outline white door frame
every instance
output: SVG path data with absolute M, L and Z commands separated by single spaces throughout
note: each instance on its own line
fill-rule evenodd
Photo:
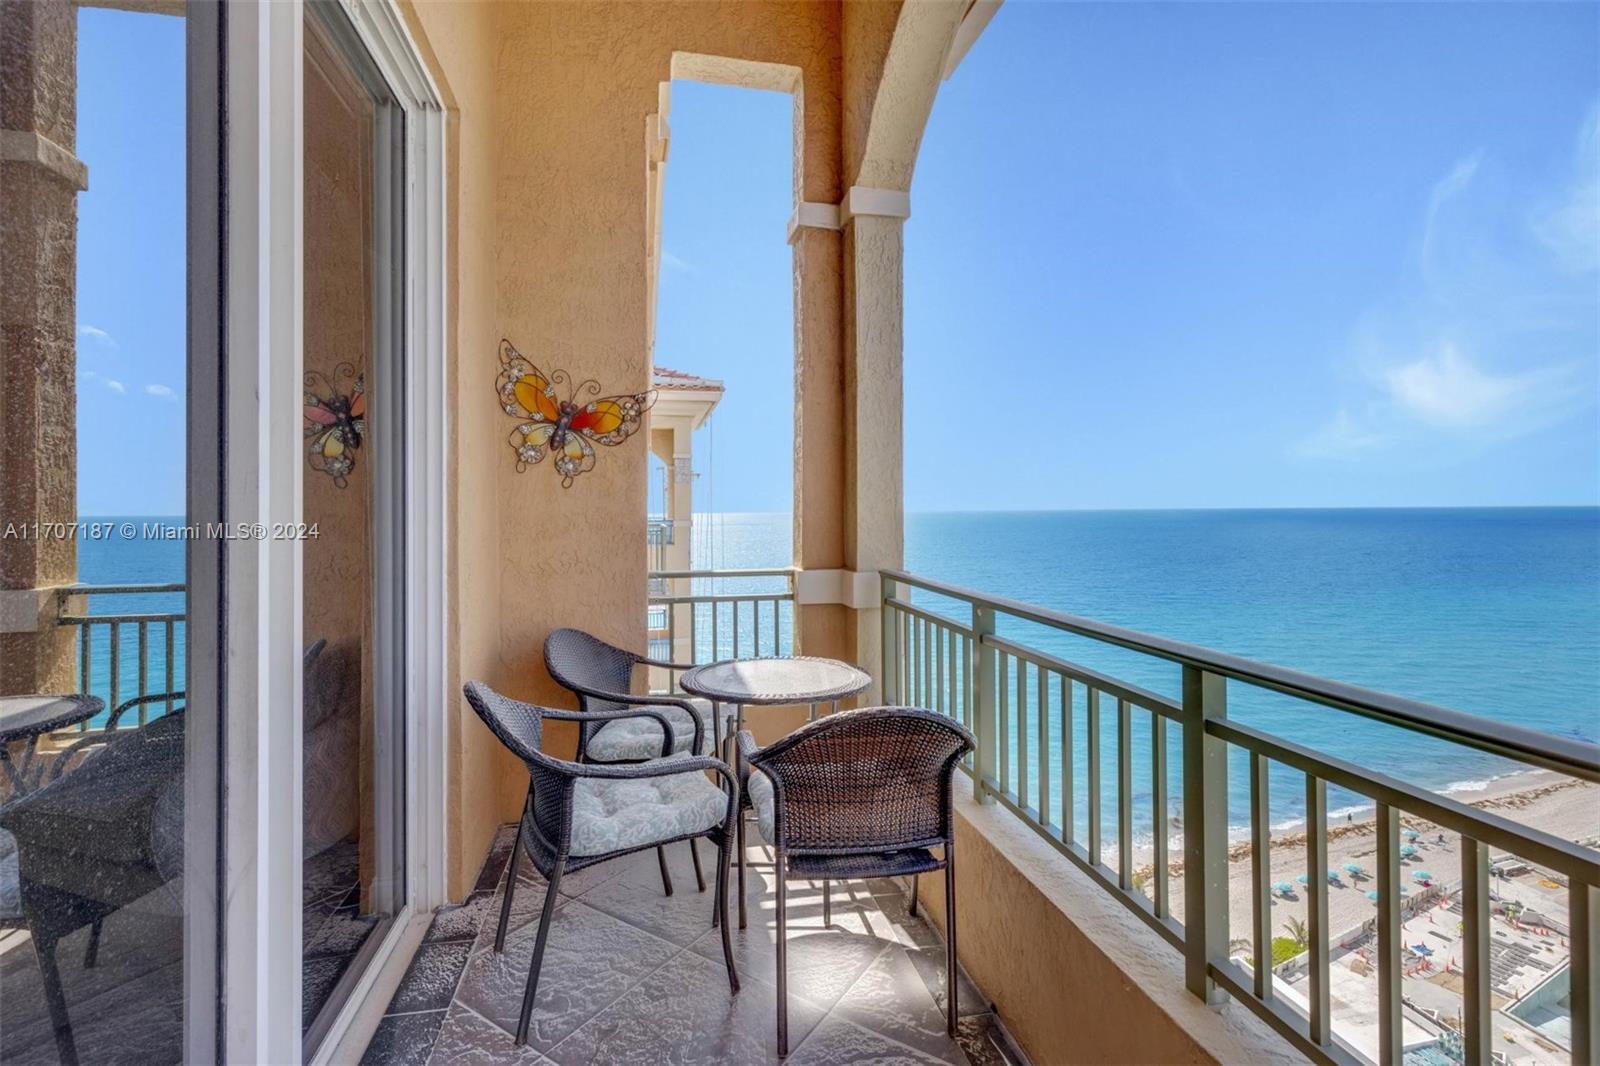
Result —
M 274 528 L 297 529 L 302 519 L 303 437 L 303 8 L 301 0 L 224 4 L 225 160 L 224 507 L 231 529 L 266 530 L 265 540 L 248 535 L 224 543 L 225 676 L 222 1051 L 228 1062 L 301 1062 L 302 542 L 270 536 Z M 445 898 L 445 795 L 447 683 L 445 582 L 448 439 L 445 366 L 444 114 L 440 96 L 392 0 L 340 0 L 407 113 L 406 251 L 407 507 L 407 897 L 386 937 L 321 1046 L 320 1059 L 328 1057 L 381 970 L 396 963 L 395 950 L 411 916 L 437 907 Z

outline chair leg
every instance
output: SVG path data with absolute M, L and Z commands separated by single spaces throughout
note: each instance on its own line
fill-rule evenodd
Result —
M 718 845 L 715 895 L 716 900 L 713 924 L 720 925 L 723 950 L 732 993 L 738 993 L 740 986 L 731 948 L 731 935 L 727 918 L 727 897 L 729 876 L 728 851 L 728 834 L 724 833 Z
M 59 1059 L 63 1066 L 78 1066 L 78 1059 L 65 997 L 55 957 L 56 941 L 33 940 L 35 952 L 53 1028 Z
M 744 814 L 741 809 L 736 820 L 737 878 L 739 921 L 739 929 L 747 928 L 746 885 L 745 867 L 746 863 L 745 828 Z
M 788 1056 L 787 980 L 786 921 L 786 880 L 785 857 L 781 850 L 776 853 L 775 871 L 776 879 L 776 936 L 777 1036 L 777 1053 L 780 1058 Z
M 669 897 L 673 895 L 673 886 L 663 845 L 656 848 L 662 882 L 665 895 Z
M 945 906 L 946 946 L 947 1034 L 952 1037 L 956 1036 L 958 1018 L 957 937 L 953 844 L 947 841 L 945 848 Z
M 509 918 L 512 910 L 514 890 L 517 882 L 518 865 L 522 854 L 522 821 L 519 817 L 518 831 L 514 840 L 512 853 L 508 861 L 505 887 L 494 946 L 494 950 L 497 954 L 503 951 Z
M 698 853 L 698 838 L 691 838 L 688 842 L 691 854 L 698 889 L 702 894 L 706 889 L 706 885 L 702 870 L 701 863 Z
M 97 918 L 92 924 L 83 964 L 85 969 L 92 968 L 96 965 L 99 945 L 101 937 L 103 921 Z
M 822 882 L 823 906 L 823 924 L 825 929 L 831 927 L 831 902 L 830 881 L 824 878 Z
M 555 863 L 547 888 L 520 1014 L 515 1042 L 518 1047 L 526 1045 L 542 962 L 565 862 L 563 858 Z
M 918 892 L 918 875 L 914 874 L 912 877 L 909 907 L 909 912 L 911 916 L 915 917 L 919 915 Z

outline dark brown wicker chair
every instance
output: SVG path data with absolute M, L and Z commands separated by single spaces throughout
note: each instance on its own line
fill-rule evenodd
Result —
M 734 994 L 740 990 L 726 918 L 730 853 L 738 810 L 739 786 L 730 768 L 719 759 L 686 754 L 635 765 L 584 764 L 555 758 L 541 751 L 543 720 L 581 720 L 583 714 L 557 711 L 510 699 L 475 681 L 464 686 L 467 701 L 505 746 L 523 762 L 529 772 L 530 784 L 508 870 L 494 948 L 497 953 L 503 950 L 520 858 L 524 851 L 548 882 L 516 1034 L 517 1045 L 526 1044 L 549 928 L 563 875 L 614 858 L 680 841 L 708 837 L 718 846 L 715 902 L 730 986 Z M 636 712 L 586 712 L 601 719 Z M 705 775 L 710 771 L 723 780 L 720 787 Z
M 914 912 L 916 875 L 941 869 L 945 871 L 948 1030 L 953 1037 L 957 1022 L 954 850 L 951 783 L 958 761 L 975 747 L 974 737 L 945 715 L 915 708 L 879 707 L 837 713 L 810 723 L 762 750 L 747 731 L 738 735 L 742 775 L 763 836 L 775 849 L 777 942 L 778 1054 L 788 1054 L 786 987 L 786 877 L 822 879 L 824 887 L 824 923 L 831 921 L 827 883 L 833 879 L 911 876 Z
M 664 695 L 636 695 L 631 692 L 635 668 L 642 666 L 681 672 L 691 667 L 653 659 L 619 648 L 578 629 L 562 628 L 551 633 L 543 646 L 546 665 L 553 678 L 577 697 L 580 712 L 578 761 L 597 763 L 636 763 L 680 753 L 722 754 L 722 715 L 714 716 L 711 748 L 706 748 L 705 723 L 700 709 L 687 698 Z M 663 850 L 657 852 L 665 894 L 674 892 Z M 697 850 L 691 840 L 690 847 L 698 888 L 704 892 L 705 882 Z M 639 711 L 623 716 L 601 717 L 599 712 L 621 711 L 635 707 Z

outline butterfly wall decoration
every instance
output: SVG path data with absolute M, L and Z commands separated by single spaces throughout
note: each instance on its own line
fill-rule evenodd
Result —
M 364 375 L 357 372 L 353 365 L 347 362 L 338 364 L 330 376 L 314 371 L 306 373 L 304 380 L 304 430 L 308 445 L 308 463 L 310 467 L 331 477 L 338 488 L 345 488 L 355 465 L 355 451 L 360 448 L 365 428 Z
M 627 440 L 643 425 L 643 414 L 655 403 L 656 391 L 600 397 L 601 387 L 593 378 L 574 385 L 564 369 L 548 375 L 523 356 L 508 340 L 502 340 L 499 349 L 500 370 L 495 387 L 503 411 L 519 421 L 507 438 L 521 471 L 550 455 L 563 487 L 570 487 L 577 476 L 594 468 L 596 457 L 595 445 L 616 446 Z M 569 386 L 567 398 L 561 399 L 557 392 L 557 385 Z

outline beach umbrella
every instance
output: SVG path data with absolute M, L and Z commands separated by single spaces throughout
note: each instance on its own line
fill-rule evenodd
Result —
M 1418 830 L 1408 828 L 1402 831 L 1402 836 L 1409 840 L 1414 840 L 1418 839 L 1420 835 Z
M 1380 893 L 1376 890 L 1368 890 L 1365 894 L 1368 899 L 1372 901 L 1378 901 Z
M 1430 872 L 1423 870 L 1418 870 L 1413 872 L 1413 877 L 1415 881 L 1422 882 L 1434 880 Z
M 1292 886 L 1289 882 L 1281 881 L 1273 883 L 1272 887 L 1273 891 L 1280 894 L 1287 895 L 1293 891 Z
M 1351 862 L 1343 864 L 1343 870 L 1352 875 L 1359 875 L 1363 872 L 1363 868 L 1357 863 Z
M 1301 884 L 1306 886 L 1309 882 L 1308 875 L 1304 874 L 1297 875 L 1296 880 Z
M 1404 858 L 1414 857 L 1418 854 L 1418 850 L 1415 846 L 1407 845 L 1400 848 L 1400 855 Z
M 1326 876 L 1328 883 L 1333 884 L 1338 884 L 1340 880 L 1338 872 L 1329 871 Z

